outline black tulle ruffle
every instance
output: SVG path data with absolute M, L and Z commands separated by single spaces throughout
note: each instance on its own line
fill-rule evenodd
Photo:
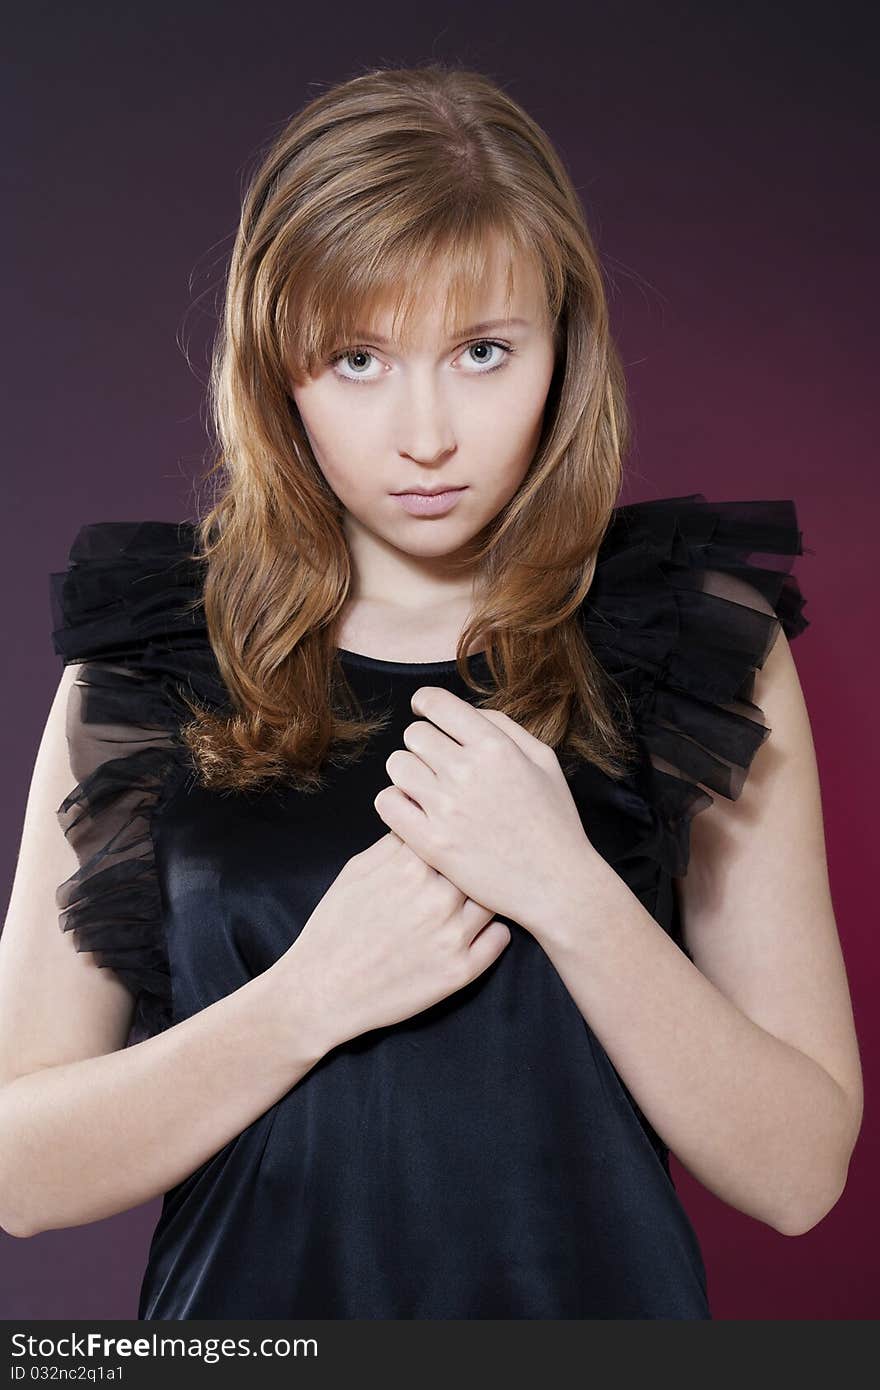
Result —
M 72 932 L 78 950 L 94 951 L 99 965 L 113 968 L 137 1001 L 129 1042 L 160 1032 L 172 1022 L 172 991 L 154 854 L 151 820 L 188 762 L 178 731 L 189 712 L 181 697 L 184 692 L 210 703 L 219 701 L 222 689 L 200 606 L 191 611 L 200 594 L 201 563 L 195 555 L 192 523 L 93 523 L 80 529 L 70 550 L 68 570 L 49 575 L 54 646 L 66 664 L 83 663 L 68 703 L 67 732 L 71 764 L 78 782 L 57 811 L 60 825 L 77 854 L 80 869 L 55 892 L 61 929 Z
M 189 712 L 181 697 L 184 691 L 209 705 L 229 709 L 200 606 L 203 563 L 196 554 L 194 523 L 97 522 L 81 528 L 72 545 L 67 570 L 50 575 L 54 647 L 65 663 L 84 663 L 68 709 L 68 738 L 77 784 L 58 810 L 59 821 L 78 855 L 80 869 L 56 891 L 62 929 L 73 933 L 77 949 L 95 951 L 99 964 L 115 969 L 136 1000 L 133 1041 L 166 1028 L 173 1020 L 172 990 L 153 847 L 152 822 L 178 778 L 192 770 L 179 731 Z M 794 556 L 803 553 L 793 501 L 708 502 L 700 493 L 619 507 L 606 533 L 582 616 L 589 644 L 627 697 L 647 760 L 643 776 L 608 786 L 632 826 L 633 849 L 676 877 L 687 871 L 690 820 L 713 802 L 705 787 L 728 798 L 738 797 L 755 754 L 770 732 L 753 698 L 754 679 L 782 628 L 790 640 L 808 627 L 798 582 L 788 573 Z
M 753 698 L 755 679 L 782 629 L 790 641 L 809 627 L 799 583 L 789 572 L 794 556 L 804 553 L 795 506 L 791 500 L 708 502 L 701 493 L 619 506 L 606 533 L 583 614 L 584 627 L 592 649 L 626 695 L 649 765 L 641 818 L 645 848 L 673 877 L 686 873 L 691 818 L 714 802 L 706 787 L 730 799 L 738 799 L 755 753 L 771 732 Z

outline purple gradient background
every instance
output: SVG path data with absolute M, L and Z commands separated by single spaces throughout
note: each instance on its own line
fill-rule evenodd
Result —
M 725 16 L 699 3 L 541 6 L 516 19 L 510 6 L 445 4 L 437 13 L 401 3 L 307 9 L 253 1 L 244 7 L 223 3 L 139 7 L 32 3 L 7 17 L 6 131 L 11 174 L 4 266 L 15 265 L 7 293 L 5 498 L 1 552 L 7 668 L 3 874 L 11 887 L 30 772 L 61 666 L 51 647 L 47 573 L 63 567 L 73 533 L 85 520 L 192 516 L 194 480 L 205 465 L 204 382 L 218 286 L 236 224 L 240 183 L 258 148 L 315 92 L 370 66 L 438 57 L 479 68 L 501 82 L 549 132 L 574 176 L 609 274 L 613 322 L 628 371 L 635 425 L 626 500 L 700 490 L 713 500 L 794 497 L 808 553 L 795 562 L 812 627 L 794 645 L 820 765 L 833 896 L 850 977 L 866 1078 L 867 1114 L 844 1197 L 808 1235 L 789 1240 L 716 1200 L 676 1163 L 673 1173 L 704 1247 L 715 1319 L 862 1319 L 877 1316 L 877 1123 L 872 1104 L 878 991 L 873 874 L 877 772 L 874 544 L 880 491 L 870 420 L 876 397 L 876 183 L 867 176 L 876 142 L 866 10 L 835 5 L 831 22 L 799 5 L 730 7 Z M 0 1235 L 0 1317 L 11 1318 L 132 1318 L 158 1201 L 106 1221 L 21 1241 Z

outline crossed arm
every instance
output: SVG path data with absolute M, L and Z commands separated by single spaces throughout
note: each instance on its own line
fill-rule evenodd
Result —
M 659 1135 L 688 1170 L 723 1201 L 789 1235 L 805 1233 L 830 1211 L 844 1188 L 862 1117 L 862 1078 L 850 997 L 829 888 L 818 772 L 807 711 L 788 642 L 781 630 L 762 670 L 757 673 L 754 697 L 773 733 L 757 753 L 740 797 L 734 803 L 720 796 L 691 822 L 691 856 L 687 874 L 676 882 L 690 962 L 613 870 L 598 855 L 585 854 L 558 877 L 559 891 L 533 929 L 621 1076 Z

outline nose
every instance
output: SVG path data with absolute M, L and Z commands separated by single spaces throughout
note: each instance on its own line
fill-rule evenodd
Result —
M 398 426 L 398 449 L 401 456 L 411 459 L 427 467 L 433 467 L 443 462 L 456 447 L 451 421 L 441 391 L 430 381 L 412 383 L 401 408 Z

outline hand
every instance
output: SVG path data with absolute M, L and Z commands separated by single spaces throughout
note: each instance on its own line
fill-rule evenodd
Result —
M 373 803 L 382 821 L 428 864 L 488 910 L 507 917 L 534 933 L 546 914 L 546 905 L 567 865 L 577 864 L 593 850 L 554 750 L 499 711 L 478 709 L 445 688 L 426 686 L 415 692 L 411 702 L 414 712 L 426 716 L 404 729 L 405 749 L 394 750 L 385 764 L 393 785 L 380 791 Z
M 499 957 L 511 940 L 511 930 L 429 866 L 392 832 L 347 861 L 282 959 L 307 992 L 327 1050 L 365 1032 L 406 1020 L 468 985 Z

